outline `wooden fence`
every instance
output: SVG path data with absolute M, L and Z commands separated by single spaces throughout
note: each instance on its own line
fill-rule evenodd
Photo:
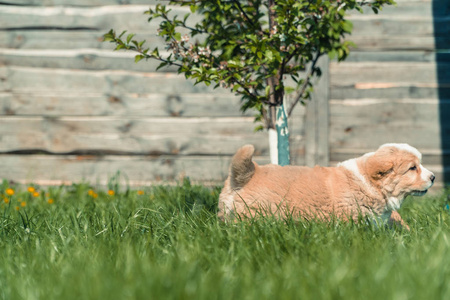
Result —
M 156 27 L 148 24 L 144 12 L 155 0 L 0 0 L 0 177 L 18 182 L 34 182 L 44 184 L 86 181 L 103 184 L 119 170 L 130 185 L 172 181 L 187 176 L 196 181 L 219 183 L 226 177 L 230 157 L 242 144 L 251 143 L 256 146 L 257 161 L 264 163 L 269 161 L 267 133 L 255 133 L 251 111 L 243 116 L 239 110 L 239 99 L 226 90 L 195 86 L 171 69 L 155 72 L 156 62 L 133 63 L 133 53 L 113 52 L 111 44 L 101 42 L 103 34 L 113 27 L 118 31 L 127 29 L 152 45 L 163 46 L 155 35 Z M 344 63 L 321 61 L 325 75 L 320 82 L 313 100 L 307 107 L 297 107 L 291 122 L 292 162 L 299 165 L 330 164 L 371 151 L 386 142 L 408 142 L 423 152 L 425 165 L 435 171 L 442 185 L 446 171 L 446 158 L 450 143 L 444 136 L 448 130 L 450 76 L 445 68 L 446 54 L 435 49 L 450 49 L 450 1 L 412 0 L 398 0 L 398 6 L 386 8 L 378 16 L 371 13 L 351 15 L 355 31 L 350 38 L 359 46 Z M 436 52 L 444 58 L 439 62 Z

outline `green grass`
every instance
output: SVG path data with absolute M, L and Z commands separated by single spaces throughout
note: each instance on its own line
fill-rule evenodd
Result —
M 118 191 L 112 196 L 105 192 L 89 193 L 89 186 L 83 184 L 66 187 L 47 188 L 35 197 L 23 187 L 21 192 L 16 187 L 14 196 L 6 196 L 7 183 L 0 187 L 0 193 L 8 200 L 0 205 L 0 299 L 259 299 L 450 299 L 450 213 L 444 209 L 444 197 L 407 199 L 401 213 L 411 228 L 410 232 L 342 222 L 322 223 L 267 218 L 231 224 L 220 223 L 214 215 L 220 190 L 191 185 L 186 181 L 175 187 L 158 186 L 145 190 L 141 196 L 135 190 Z

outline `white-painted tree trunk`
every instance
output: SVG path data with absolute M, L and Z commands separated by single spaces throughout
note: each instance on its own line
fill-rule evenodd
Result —
M 282 106 L 277 107 L 276 114 L 276 120 L 277 142 L 278 164 L 282 166 L 289 165 L 290 163 L 289 135 L 288 124 L 288 120 L 284 104 L 280 105 Z
M 272 164 L 278 164 L 278 138 L 276 129 L 269 128 L 269 142 L 270 156 L 270 160 Z
M 287 117 L 284 105 L 276 108 L 276 129 L 269 128 L 269 133 L 270 157 L 272 164 L 278 164 L 282 166 L 291 164 L 290 163 L 289 138 L 289 132 L 288 128 Z

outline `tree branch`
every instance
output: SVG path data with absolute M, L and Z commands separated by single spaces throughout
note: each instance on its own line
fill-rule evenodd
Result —
M 240 4 L 239 0 L 233 0 L 233 1 L 236 5 L 241 13 L 243 14 L 245 18 L 250 24 L 253 28 L 255 28 L 255 24 L 254 23 L 249 17 L 246 12 L 245 12 Z
M 298 103 L 302 97 L 307 88 L 311 78 L 314 73 L 315 66 L 319 58 L 322 54 L 321 52 L 317 52 L 316 56 L 313 61 L 302 86 L 299 93 L 298 93 L 296 98 L 292 104 L 290 106 L 287 113 L 288 117 L 290 117 L 294 108 Z
M 170 60 L 167 60 L 163 58 L 160 56 L 153 56 L 145 53 L 141 50 L 135 49 L 130 49 L 128 50 L 134 51 L 142 55 L 147 59 L 151 58 L 165 63 L 179 67 L 183 67 L 183 65 L 176 63 Z

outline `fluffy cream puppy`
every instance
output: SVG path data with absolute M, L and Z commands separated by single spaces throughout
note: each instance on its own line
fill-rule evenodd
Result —
M 376 152 L 368 153 L 361 157 L 345 161 L 334 167 L 326 167 L 280 166 L 272 164 L 261 166 L 252 161 L 254 150 L 253 145 L 246 145 L 239 149 L 232 159 L 229 174 L 219 198 L 219 217 L 223 219 L 233 219 L 238 215 L 242 217 L 254 216 L 258 214 L 268 214 L 282 215 L 288 213 L 308 219 L 313 218 L 327 219 L 332 216 L 346 219 L 351 218 L 356 220 L 360 215 L 372 217 L 408 228 L 397 212 L 405 198 L 409 195 L 423 196 L 433 184 L 435 178 L 434 174 L 421 165 L 421 153 L 413 147 L 407 144 L 384 144 Z

